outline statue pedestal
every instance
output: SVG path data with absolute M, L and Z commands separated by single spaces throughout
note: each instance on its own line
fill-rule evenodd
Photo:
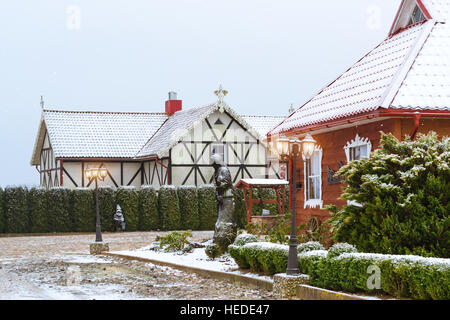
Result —
M 273 280 L 274 280 L 273 287 L 274 296 L 279 299 L 290 299 L 296 297 L 296 290 L 298 285 L 303 284 L 309 284 L 310 282 L 309 276 L 304 274 L 292 275 L 288 275 L 285 273 L 278 273 L 280 274 L 275 274 Z
M 103 253 L 101 252 L 105 252 L 109 251 L 109 244 L 104 242 L 94 242 L 90 244 L 90 254 L 93 255 L 97 255 Z

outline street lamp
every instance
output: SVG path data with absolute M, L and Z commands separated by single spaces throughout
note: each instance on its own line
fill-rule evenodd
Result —
M 294 275 L 299 273 L 297 254 L 296 218 L 296 162 L 299 155 L 300 155 L 301 146 L 304 159 L 310 159 L 314 151 L 316 141 L 312 137 L 310 133 L 307 133 L 306 137 L 301 141 L 294 137 L 291 140 L 282 134 L 278 139 L 276 143 L 277 150 L 282 161 L 292 159 L 292 178 L 293 176 L 292 185 L 292 211 L 291 232 L 289 244 L 289 249 L 288 262 L 286 272 L 287 275 Z
M 101 225 L 99 210 L 98 191 L 98 179 L 102 180 L 103 182 L 107 175 L 107 171 L 106 168 L 88 168 L 85 170 L 86 176 L 89 180 L 94 179 L 95 181 L 96 204 L 96 241 L 94 242 L 102 242 Z

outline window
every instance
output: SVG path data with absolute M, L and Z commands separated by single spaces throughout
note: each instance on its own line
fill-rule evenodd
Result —
M 321 198 L 322 194 L 321 185 L 321 170 L 322 150 L 320 147 L 316 147 L 316 149 L 310 159 L 305 160 L 304 170 L 305 180 L 304 178 L 305 194 L 305 201 L 304 205 L 305 209 L 308 206 L 312 208 L 317 207 L 317 206 L 322 207 L 323 202 Z
M 416 5 L 409 20 L 408 25 L 412 24 L 425 20 L 426 18 L 425 16 L 419 7 L 419 6 Z
M 222 156 L 221 157 L 223 161 L 224 165 L 226 162 L 226 158 L 225 145 L 223 144 L 213 144 L 212 143 L 211 148 L 210 156 L 214 154 L 218 154 Z
M 344 146 L 344 150 L 346 154 L 347 162 L 349 162 L 355 160 L 368 159 L 370 155 L 371 149 L 371 143 L 368 138 L 362 138 L 357 134 L 356 133 L 355 139 L 351 140 L 352 141 L 347 142 L 346 146 Z

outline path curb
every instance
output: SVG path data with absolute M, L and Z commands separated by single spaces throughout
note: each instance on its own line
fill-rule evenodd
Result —
M 234 283 L 238 283 L 257 288 L 269 290 L 271 291 L 273 288 L 273 281 L 269 280 L 259 279 L 243 275 L 232 273 L 205 269 L 182 265 L 169 262 L 146 258 L 131 256 L 117 253 L 107 252 L 103 252 L 102 255 L 123 258 L 129 260 L 135 260 L 143 262 L 149 262 L 158 265 L 165 266 L 188 272 L 195 273 L 200 275 L 214 278 L 220 280 L 226 280 L 230 281 Z

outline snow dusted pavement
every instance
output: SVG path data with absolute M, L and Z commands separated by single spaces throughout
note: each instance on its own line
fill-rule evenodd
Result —
M 92 234 L 87 235 L 38 236 L 34 237 L 0 237 L 0 300 L 19 299 L 38 299 L 43 300 L 62 299 L 66 300 L 142 299 L 270 299 L 272 294 L 270 291 L 245 287 L 239 287 L 226 281 L 221 281 L 174 269 L 149 263 L 106 256 L 89 256 L 89 244 L 96 236 Z M 161 232 L 134 232 L 132 233 L 112 233 L 104 234 L 104 240 L 109 243 L 112 251 L 134 250 L 150 244 Z M 194 241 L 211 238 L 212 232 L 194 232 Z

